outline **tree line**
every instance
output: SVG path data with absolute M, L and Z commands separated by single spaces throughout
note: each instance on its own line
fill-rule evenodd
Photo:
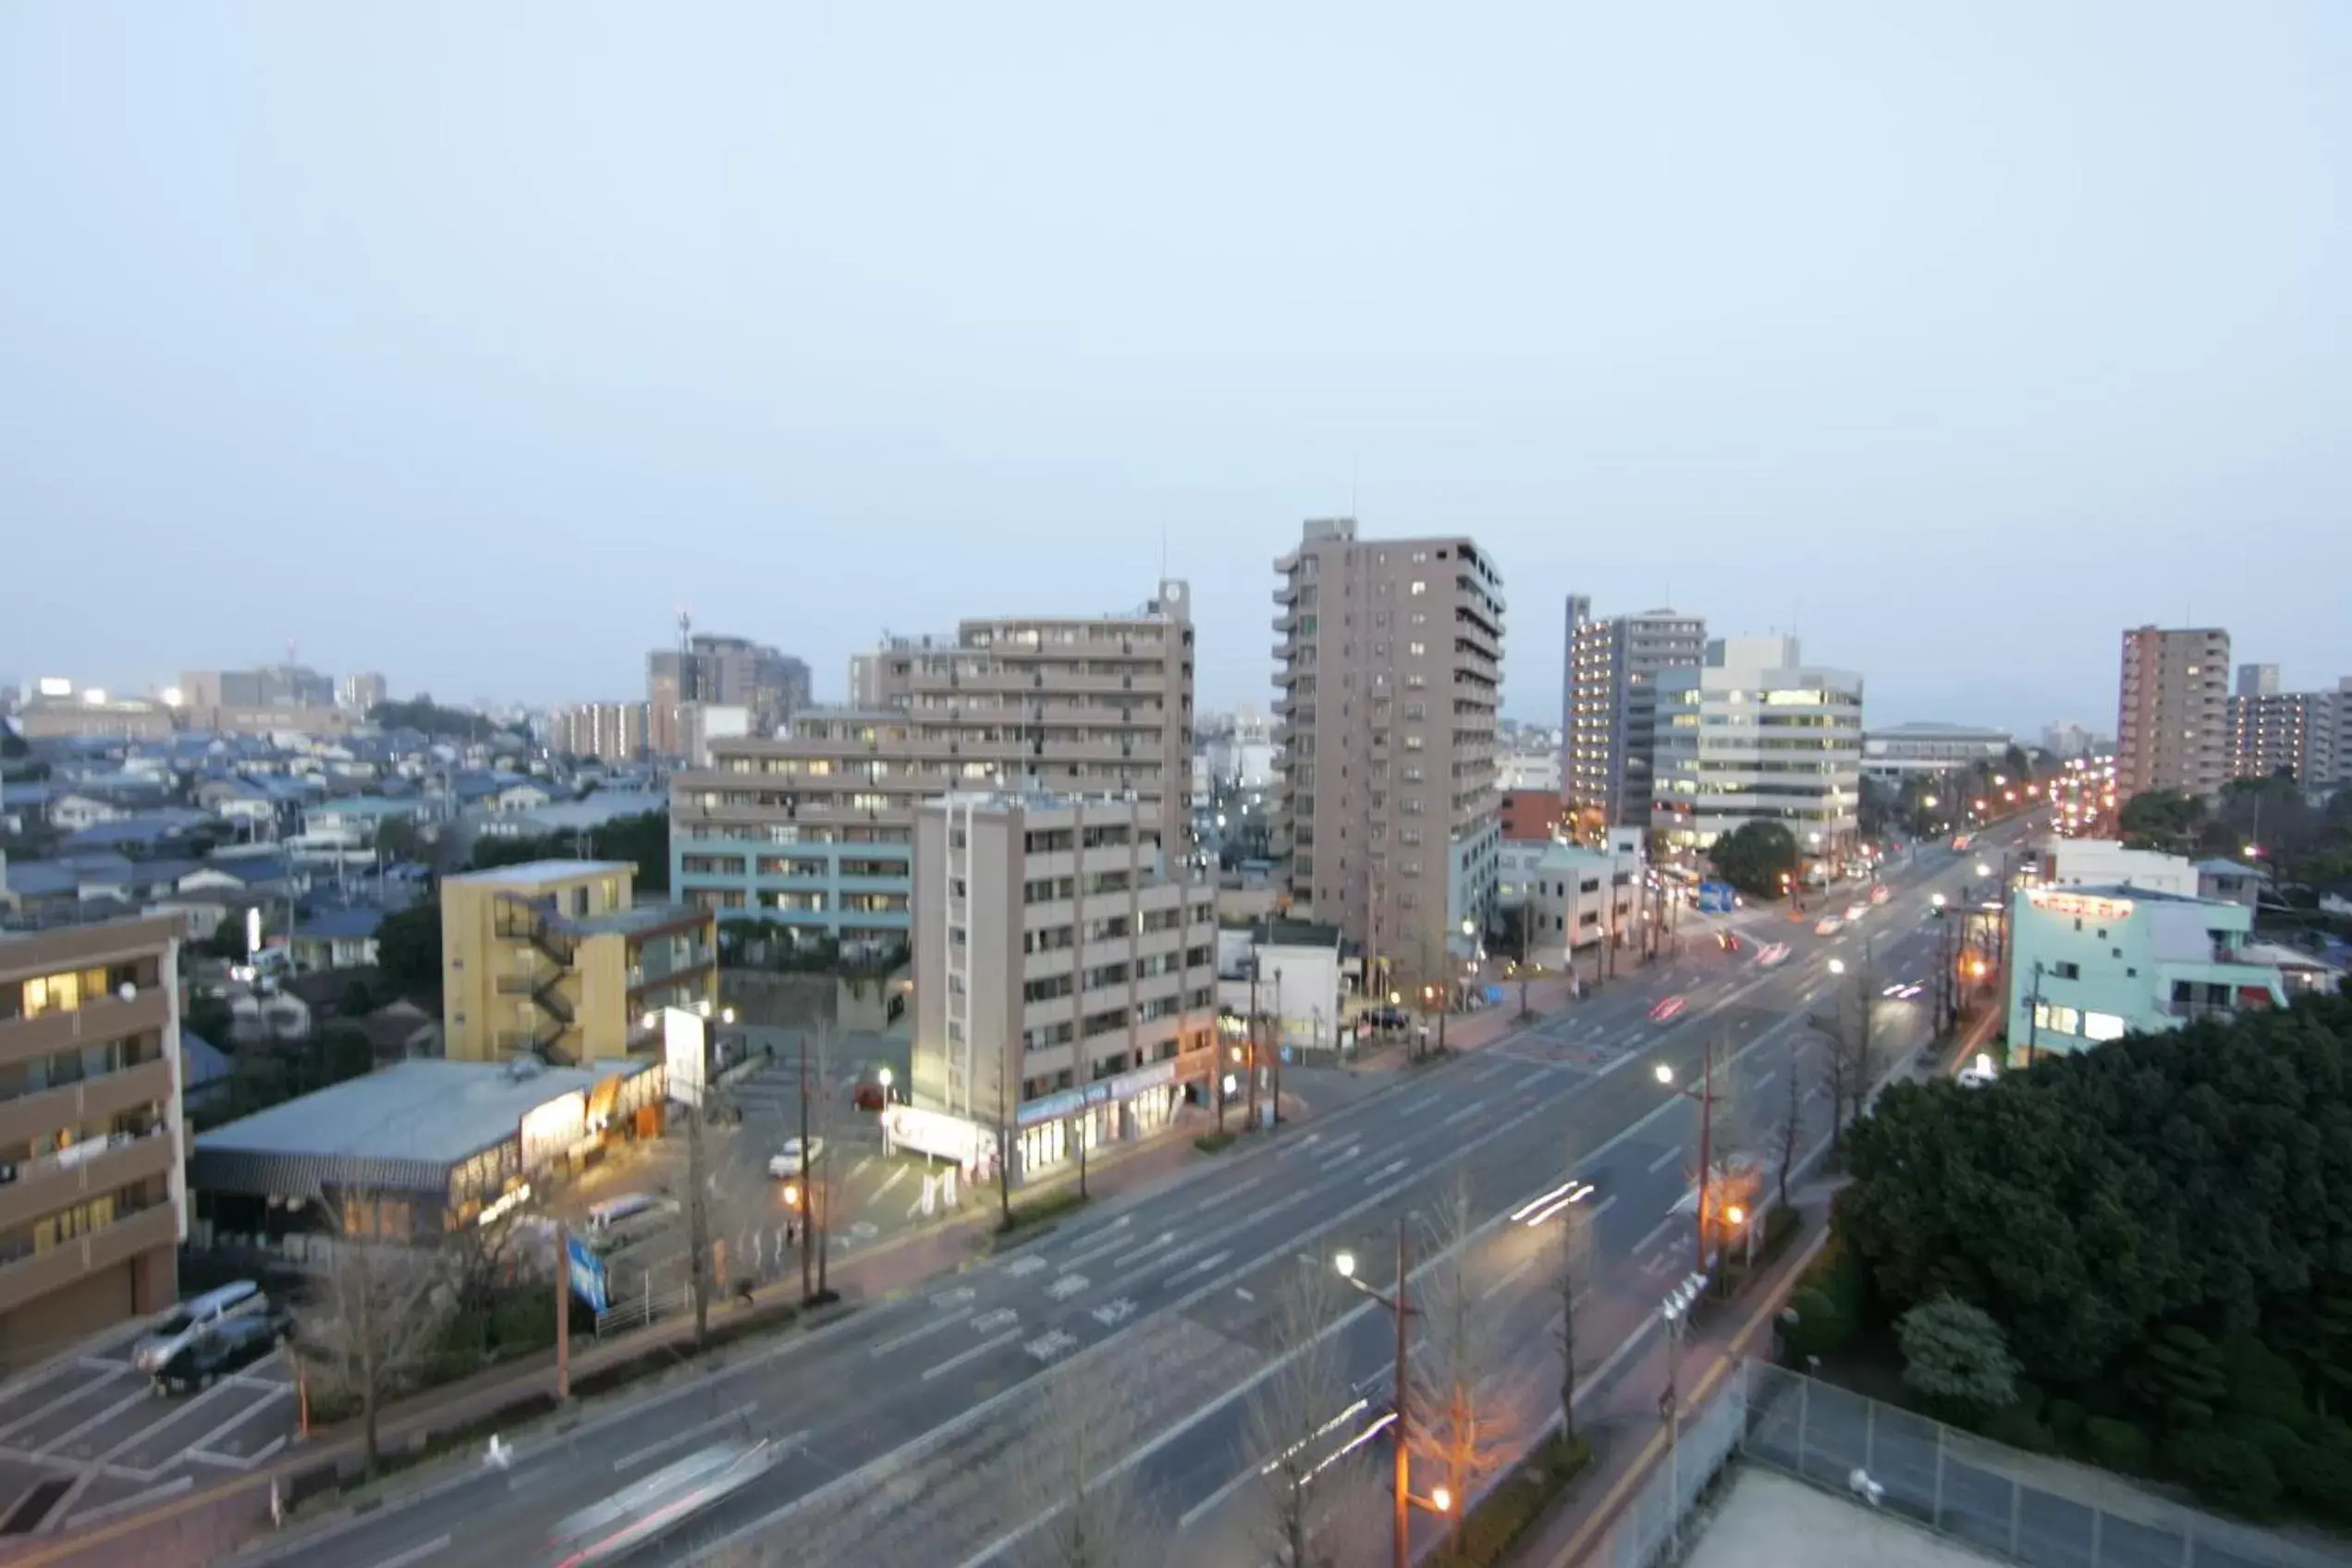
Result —
M 1913 1386 L 1967 1403 L 2010 1405 L 2000 1437 L 2034 1445 L 2069 1446 L 2114 1467 L 2170 1476 L 2220 1503 L 2259 1515 L 2285 1504 L 2352 1521 L 2352 1000 L 2332 998 L 2162 1035 L 2132 1036 L 1968 1090 L 1946 1082 L 1894 1086 L 1846 1135 L 1851 1185 L 1836 1200 L 1836 1250 L 1811 1309 L 1903 1326 L 1905 1354 L 1932 1364 Z

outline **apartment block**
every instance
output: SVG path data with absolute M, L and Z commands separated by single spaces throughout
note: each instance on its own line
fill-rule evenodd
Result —
M 1660 679 L 1655 827 L 1676 851 L 1698 851 L 1751 821 L 1778 822 L 1790 829 L 1803 852 L 1826 858 L 1851 845 L 1858 829 L 1864 680 L 1857 671 L 1804 665 L 1798 640 L 1792 636 L 1710 640 L 1699 668 L 1670 670 Z
M 178 960 L 182 928 L 178 919 L 147 917 L 0 938 L 0 1369 L 18 1370 L 110 1325 L 165 1310 L 177 1296 L 176 1248 L 185 1235 Z
M 2149 625 L 2123 632 L 2116 763 L 2119 802 L 2155 790 L 2206 795 L 2218 790 L 2230 776 L 2231 757 L 2227 709 L 2231 652 L 2229 632 L 2220 629 L 2164 630 Z
M 585 703 L 556 710 L 550 717 L 548 744 L 554 752 L 579 758 L 593 758 L 614 765 L 630 763 L 643 755 L 649 745 L 647 704 L 641 702 Z
M 1462 535 L 1361 541 L 1352 518 L 1307 521 L 1299 546 L 1277 560 L 1277 717 L 1281 773 L 1277 845 L 1287 846 L 1292 913 L 1338 926 L 1367 953 L 1367 981 L 1376 990 L 1447 981 L 1496 905 L 1501 833 L 1498 725 L 1505 608 L 1500 573 L 1482 547 Z
M 2284 772 L 2307 790 L 2332 789 L 2343 781 L 2349 763 L 2344 752 L 2346 688 L 2352 688 L 2352 677 L 2339 682 L 2337 690 L 2282 692 L 2276 665 L 2240 665 L 2236 692 L 2225 704 L 2229 773 L 2232 778 L 2269 778 Z
M 957 791 L 924 803 L 914 822 L 913 1091 L 915 1105 L 1008 1134 L 1016 1178 L 1074 1162 L 1084 1148 L 1146 1135 L 1169 1125 L 1185 1096 L 1184 1084 L 1206 1081 L 1215 1060 L 1217 925 L 1212 885 L 1173 873 L 1182 863 L 1158 841 L 1158 814 L 1131 799 L 1030 792 Z
M 1595 838 L 1607 827 L 1648 827 L 1654 813 L 1659 681 L 1667 671 L 1698 668 L 1707 643 L 1704 619 L 1664 608 L 1596 620 L 1588 595 L 1571 595 L 1567 602 L 1562 787 L 1571 816 L 1583 837 Z
M 183 672 L 180 683 L 183 705 L 191 708 L 331 708 L 337 704 L 337 686 L 333 679 L 307 667 L 285 664 L 243 670 L 202 670 Z
M 689 704 L 745 708 L 751 734 L 770 735 L 812 702 L 811 673 L 804 661 L 742 637 L 693 632 L 681 648 L 653 651 L 648 656 L 647 703 L 649 735 L 654 750 L 666 756 L 685 756 L 690 749 L 692 718 L 681 712 Z
M 546 860 L 446 877 L 441 884 L 446 1055 L 452 1060 L 499 1060 L 528 1053 L 557 1065 L 573 1066 L 658 1049 L 657 1013 L 668 1005 L 707 1013 L 717 1000 L 716 919 L 706 909 L 674 903 L 638 904 L 633 898 L 634 865 L 627 862 Z
M 359 672 L 340 677 L 336 683 L 336 705 L 364 714 L 389 699 L 388 683 L 384 674 L 374 672 Z
M 803 937 L 873 947 L 905 942 L 910 927 L 913 828 L 921 803 L 957 790 L 1034 788 L 1089 795 L 1134 795 L 1147 838 L 1179 857 L 1190 849 L 1194 638 L 1186 584 L 1170 580 L 1140 609 L 1106 617 L 1023 616 L 965 620 L 953 634 L 890 638 L 866 657 L 864 706 L 812 708 L 795 717 L 783 735 L 710 741 L 709 766 L 672 776 L 672 889 L 723 916 L 778 920 Z

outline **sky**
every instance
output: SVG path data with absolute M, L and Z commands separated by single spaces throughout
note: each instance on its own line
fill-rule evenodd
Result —
M 1270 697 L 1273 563 L 1308 518 L 1354 512 L 1366 536 L 1467 532 L 1498 558 L 1509 597 L 1505 713 L 1557 722 L 1565 594 L 1613 614 L 1672 603 L 1725 633 L 1799 631 L 1808 658 L 1865 672 L 1868 719 L 2112 726 L 2122 627 L 2214 623 L 2298 687 L 2352 673 L 2344 614 L 2352 525 L 2352 6 L 2338 0 L 1598 5 L 945 3 L 126 6 L 28 0 L 0 11 L 0 680 L 59 673 L 123 692 L 279 657 L 388 674 L 395 692 L 540 701 L 642 696 L 645 650 L 672 642 L 676 614 L 802 655 L 835 699 L 856 647 L 974 615 L 1130 610 L 1168 573 L 1192 584 L 1205 708 Z

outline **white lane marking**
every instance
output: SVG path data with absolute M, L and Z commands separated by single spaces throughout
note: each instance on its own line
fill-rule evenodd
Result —
M 1028 1341 L 1024 1347 L 1026 1353 L 1042 1364 L 1048 1364 L 1076 1346 L 1080 1342 L 1075 1335 L 1064 1329 L 1055 1329 Z
M 1670 1148 L 1666 1153 L 1648 1167 L 1648 1173 L 1655 1174 L 1664 1170 L 1671 1164 L 1677 1162 L 1683 1158 L 1683 1151 Z
M 1221 1251 L 1192 1264 L 1170 1276 L 1166 1283 L 1171 1286 L 1190 1276 L 1214 1268 L 1228 1260 L 1233 1255 L 1229 1251 Z
M 1061 1268 L 1073 1268 L 1101 1256 L 1127 1243 L 1130 1238 L 1116 1234 L 1109 1234 L 1100 1243 L 1075 1253 L 1062 1260 Z M 1114 1232 L 1123 1229 L 1131 1217 L 1122 1215 L 1106 1231 Z
M 852 1167 L 848 1174 L 848 1179 L 853 1181 L 874 1164 L 874 1157 L 868 1156 L 859 1159 Z
M 1632 1251 L 1635 1256 L 1646 1251 L 1666 1233 L 1677 1221 L 1678 1216 L 1670 1213 L 1638 1242 Z
M 1088 1282 L 1086 1276 L 1068 1272 L 1059 1277 L 1047 1287 L 1047 1294 L 1058 1301 L 1066 1300 L 1072 1295 L 1082 1292 L 1087 1288 Z
M 1753 1086 L 1758 1092 L 1767 1088 L 1774 1082 L 1778 1075 L 1778 1069 L 1767 1072 L 1758 1079 Z
M 1320 1170 L 1325 1174 L 1329 1174 L 1361 1156 L 1363 1146 L 1359 1144 L 1352 1146 L 1333 1158 L 1322 1164 Z
M 979 1357 L 1000 1349 L 1019 1339 L 1021 1330 L 1013 1329 L 975 1344 L 969 1349 L 924 1371 L 921 1378 L 927 1381 L 946 1374 Z
M 1137 1310 L 1137 1304 L 1130 1298 L 1120 1297 L 1090 1310 L 1089 1315 L 1106 1328 L 1114 1328 Z
M 1492 1298 L 1525 1274 L 1539 1259 L 1541 1254 L 1535 1254 L 1524 1260 L 1488 1286 L 1480 1295 L 1481 1301 Z
M 1041 1256 L 1033 1254 L 1015 1258 L 1004 1266 L 1003 1272 L 1009 1278 L 1024 1278 L 1047 1267 L 1047 1260 Z
M 1648 1259 L 1641 1265 L 1641 1270 L 1645 1275 L 1657 1276 L 1671 1270 L 1676 1265 L 1672 1254 L 1661 1252 Z
M 1195 1207 L 1203 1210 L 1222 1205 L 1241 1193 L 1259 1184 L 1264 1179 L 1262 1172 L 1205 1198 Z
M 1168 1246 L 1174 1241 L 1173 1231 L 1163 1231 L 1151 1241 L 1125 1255 L 1113 1260 L 1113 1268 L 1125 1269 L 1153 1252 Z
M 615 1460 L 610 1468 L 617 1474 L 643 1463 L 655 1455 L 712 1432 L 744 1420 L 759 1408 L 756 1403 L 747 1403 L 701 1424 L 666 1436 Z
M 1009 1308 L 999 1308 L 972 1319 L 972 1326 L 976 1332 L 986 1334 L 1017 1324 L 1020 1316 L 1016 1310 Z
M 911 1168 L 902 1165 L 896 1168 L 888 1177 L 868 1197 L 867 1206 L 872 1207 L 906 1177 Z
M 1366 1185 L 1375 1184 L 1405 1169 L 1411 1162 L 1408 1158 L 1401 1158 L 1365 1177 Z
M 935 1307 L 944 1309 L 962 1305 L 974 1300 L 977 1292 L 974 1288 L 966 1286 L 954 1288 L 937 1292 L 929 1297 L 929 1304 Z
M 1816 1099 L 1827 1097 L 1828 1090 L 1822 1085 L 1818 1084 L 1807 1091 L 1803 1098 L 1808 1102 Z
M 1441 1126 L 1452 1126 L 1476 1115 L 1483 1109 L 1488 1102 L 1481 1099 L 1451 1113 L 1442 1119 Z
M 1252 1292 L 1245 1288 L 1236 1286 L 1234 1294 L 1243 1301 L 1254 1303 L 1256 1298 Z
M 430 1541 L 376 1563 L 374 1568 L 407 1568 L 410 1564 L 423 1562 L 448 1549 L 453 1537 L 445 1534 Z
M 958 1309 L 872 1347 L 869 1353 L 871 1357 L 878 1360 L 911 1343 L 947 1328 L 970 1317 L 973 1310 L 968 1306 Z

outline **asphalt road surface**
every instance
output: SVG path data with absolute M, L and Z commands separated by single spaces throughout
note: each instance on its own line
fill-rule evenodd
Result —
M 1540 1358 L 1556 1306 L 1537 1233 L 1504 1217 L 1571 1173 L 1594 1179 L 1592 1301 L 1579 1338 L 1598 1354 L 1624 1341 L 1693 1262 L 1690 1219 L 1674 1211 L 1693 1184 L 1697 1109 L 1653 1076 L 1659 1061 L 1692 1083 L 1707 1045 L 1718 1045 L 1724 1128 L 1777 1121 L 1789 1072 L 1813 1073 L 1796 1046 L 1836 985 L 1826 961 L 1870 954 L 1874 987 L 1930 978 L 1938 927 L 1926 919 L 1928 891 L 1965 881 L 1970 859 L 1929 849 L 1892 877 L 1896 896 L 1856 925 L 1826 939 L 1778 922 L 1753 929 L 1793 949 L 1778 967 L 1687 937 L 1681 960 L 1633 972 L 1537 1029 L 1407 1076 L 1398 1086 L 1156 1190 L 1092 1211 L 1047 1236 L 939 1280 L 929 1292 L 868 1307 L 820 1334 L 797 1338 L 521 1450 L 509 1469 L 461 1469 L 422 1495 L 256 1555 L 325 1568 L 387 1568 L 423 1562 L 545 1562 L 557 1523 L 719 1437 L 768 1437 L 783 1457 L 754 1482 L 643 1547 L 631 1562 L 681 1562 L 729 1540 L 777 1563 L 978 1565 L 1002 1560 L 1040 1510 L 1032 1476 L 1056 1428 L 1037 1416 L 1049 1391 L 1091 1389 L 1093 1438 L 1127 1468 L 1192 1561 L 1250 1562 L 1248 1392 L 1279 1348 L 1274 1314 L 1287 1275 L 1353 1249 L 1371 1283 L 1389 1285 L 1397 1218 L 1466 1209 L 1483 1228 L 1463 1243 L 1460 1266 L 1495 1320 L 1497 1341 Z M 1378 1385 L 1393 1342 L 1385 1312 L 1367 1301 L 1340 1328 L 1349 1378 Z M 1888 1055 L 1925 1039 L 1932 991 L 1909 1001 L 1873 995 Z M 1806 1100 L 1809 1144 L 1828 1129 L 1828 1106 L 1817 1084 Z M 1532 1419 L 1557 1378 L 1530 1374 Z M 1664 1022 L 1651 1015 L 1672 996 L 1684 1005 Z

